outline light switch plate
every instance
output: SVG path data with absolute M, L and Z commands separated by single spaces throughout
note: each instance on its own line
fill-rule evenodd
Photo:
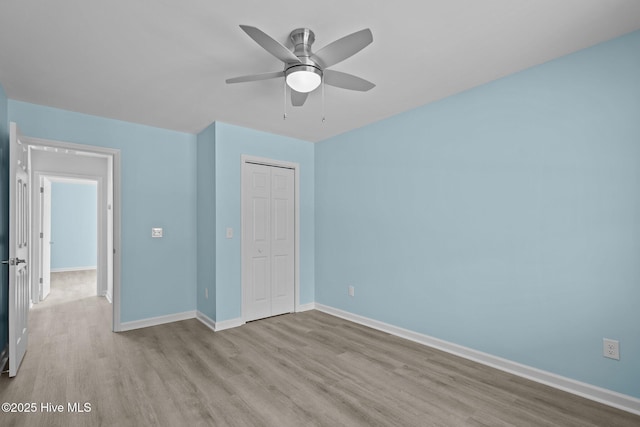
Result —
M 163 236 L 163 229 L 161 228 L 152 228 L 152 232 L 151 236 L 154 238 L 162 238 Z

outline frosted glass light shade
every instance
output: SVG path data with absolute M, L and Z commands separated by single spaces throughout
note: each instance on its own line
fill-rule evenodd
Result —
M 294 71 L 287 74 L 286 78 L 286 82 L 288 86 L 296 92 L 305 93 L 311 92 L 319 86 L 321 82 L 321 75 L 317 72 L 306 70 L 302 70 Z

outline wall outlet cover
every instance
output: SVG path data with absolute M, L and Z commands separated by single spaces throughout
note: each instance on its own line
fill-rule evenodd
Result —
M 604 357 L 616 360 L 620 360 L 619 347 L 619 341 L 611 339 L 603 338 L 603 355 Z
M 152 237 L 155 238 L 162 238 L 163 236 L 163 229 L 161 228 L 152 228 Z

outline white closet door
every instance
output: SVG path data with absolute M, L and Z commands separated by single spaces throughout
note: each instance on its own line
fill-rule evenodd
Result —
M 295 228 L 294 177 L 294 171 L 290 169 L 271 167 L 271 174 L 271 299 L 271 315 L 277 315 L 294 311 L 294 251 L 295 245 L 294 232 Z
M 243 286 L 244 320 L 249 321 L 294 311 L 294 234 L 295 230 L 294 170 L 251 163 L 244 163 L 242 196 L 243 200 L 243 234 L 242 238 L 243 256 Z

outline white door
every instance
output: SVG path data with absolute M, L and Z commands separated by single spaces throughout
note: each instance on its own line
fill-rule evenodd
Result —
M 243 234 L 242 238 L 243 256 L 242 264 L 243 272 L 243 314 L 245 322 L 294 311 L 295 267 L 295 213 L 294 170 L 285 168 L 243 162 Z
M 294 312 L 295 242 L 294 233 L 295 227 L 294 170 L 277 167 L 271 167 L 271 253 L 271 303 L 272 315 Z
M 41 226 L 40 230 L 41 264 L 41 277 L 40 300 L 44 300 L 50 293 L 51 253 L 51 180 L 42 176 L 41 191 Z
M 27 348 L 28 335 L 27 324 L 29 305 L 29 251 L 27 246 L 29 239 L 29 213 L 28 156 L 26 145 L 21 142 L 16 124 L 12 122 L 10 126 L 10 153 L 9 226 L 9 260 L 4 262 L 9 265 L 9 377 L 15 377 Z

